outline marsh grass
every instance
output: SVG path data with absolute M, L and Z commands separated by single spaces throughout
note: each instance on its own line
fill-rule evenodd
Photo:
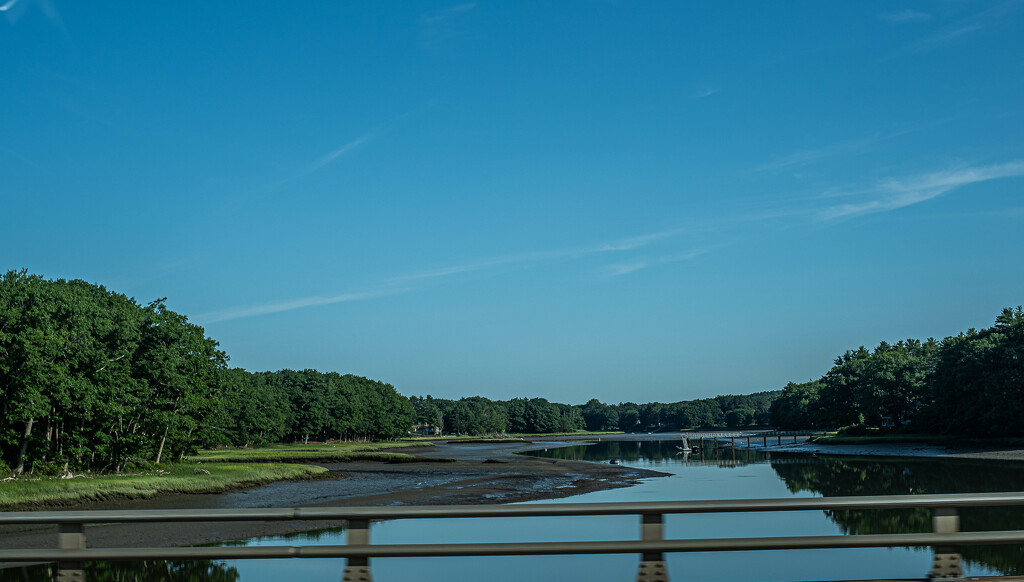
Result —
M 87 474 L 70 479 L 55 477 L 24 477 L 0 483 L 0 509 L 4 510 L 67 506 L 76 503 L 120 498 L 127 499 L 147 498 L 164 493 L 216 493 L 283 480 L 304 480 L 328 477 L 331 472 L 321 467 L 291 464 L 249 463 L 196 463 L 186 462 L 167 466 L 163 469 L 138 473 L 106 474 Z
M 626 433 L 619 431 L 576 431 L 574 432 L 539 433 L 511 433 L 496 435 L 444 435 L 438 436 L 426 435 L 416 436 L 400 439 L 404 442 L 419 443 L 441 442 L 462 443 L 519 442 L 527 438 L 541 438 L 565 436 L 590 436 L 621 435 Z
M 200 451 L 188 460 L 203 462 L 255 463 L 292 462 L 340 462 L 363 461 L 402 462 L 417 462 L 423 459 L 405 453 L 391 452 L 395 449 L 414 447 L 430 446 L 430 443 L 407 441 L 397 442 L 317 444 L 290 444 L 248 448 L 230 448 Z

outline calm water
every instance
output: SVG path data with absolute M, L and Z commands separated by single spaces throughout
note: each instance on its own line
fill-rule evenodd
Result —
M 1002 491 L 1019 490 L 1024 484 L 1024 463 L 802 456 L 739 451 L 707 452 L 704 457 L 679 454 L 675 441 L 607 442 L 542 450 L 533 454 L 555 458 L 600 461 L 617 458 L 627 465 L 670 473 L 669 477 L 650 479 L 635 487 L 597 492 L 564 499 L 575 502 L 646 501 Z M 672 580 L 817 580 L 891 577 L 922 578 L 929 571 L 931 554 L 929 549 L 856 549 L 796 551 L 671 554 L 666 558 Z M 594 582 L 630 580 L 635 576 L 637 556 L 572 556 L 468 558 L 372 559 L 373 576 L 377 582 L 422 579 L 511 581 L 580 579 Z M 616 517 L 406 520 L 374 524 L 371 535 L 375 543 L 421 543 L 639 539 L 637 517 Z M 928 532 L 931 518 L 927 510 L 896 511 L 788 512 L 667 516 L 665 537 L 727 537 Z M 338 582 L 344 566 L 341 560 L 252 560 L 221 563 L 158 563 L 123 565 L 96 565 L 93 580 L 185 580 L 197 582 L 258 582 L 299 578 L 306 582 Z M 964 555 L 969 575 L 1024 573 L 1024 552 L 1018 545 L 994 548 L 965 548 Z M 963 529 L 1020 529 L 1024 523 L 1024 510 L 1005 509 L 963 511 Z M 345 543 L 345 531 L 333 531 L 249 540 L 248 545 L 305 545 Z M 0 581 L 25 579 L 15 571 L 0 571 Z

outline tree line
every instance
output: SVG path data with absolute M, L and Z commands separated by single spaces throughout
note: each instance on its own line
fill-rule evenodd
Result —
M 778 390 L 747 395 L 724 395 L 713 398 L 667 403 L 654 402 L 641 404 L 632 403 L 606 404 L 594 398 L 581 406 L 550 402 L 543 398 L 522 398 L 503 401 L 476 396 L 455 400 L 431 397 L 411 397 L 417 423 L 445 433 L 479 434 L 572 432 L 578 430 L 601 431 L 649 432 L 703 428 L 735 428 L 767 425 L 771 404 Z
M 1024 310 L 1005 308 L 990 328 L 974 329 L 939 341 L 910 339 L 891 344 L 883 342 L 870 351 L 863 347 L 845 352 L 835 359 L 833 367 L 820 378 L 802 383 L 789 382 L 771 408 L 771 424 L 783 429 L 850 427 L 852 433 L 873 426 L 888 426 L 916 432 L 983 437 L 1024 436 L 1024 425 L 1019 420 L 1024 414 Z
M 655 431 L 681 428 L 760 425 L 766 423 L 773 392 L 671 403 L 605 404 L 595 399 L 583 405 L 562 404 L 535 397 L 498 401 L 476 396 L 454 400 L 402 396 L 389 384 L 356 376 L 315 370 L 254 372 L 228 367 L 228 356 L 201 327 L 167 307 L 165 298 L 142 305 L 133 298 L 81 280 L 51 280 L 23 271 L 9 271 L 0 278 L 0 471 L 58 473 L 70 470 L 121 470 L 184 457 L 201 447 L 258 445 L 276 442 L 391 439 L 407 435 L 415 422 L 437 426 L 446 434 L 545 433 L 591 430 Z
M 253 373 L 227 367 L 228 357 L 202 328 L 167 307 L 163 298 L 142 306 L 132 298 L 80 280 L 50 280 L 22 271 L 9 271 L 0 278 L 0 470 L 19 474 L 31 470 L 60 472 L 72 469 L 113 470 L 181 457 L 205 446 L 259 444 L 286 440 L 367 439 L 392 438 L 405 435 L 413 420 L 410 402 L 388 384 L 354 376 L 308 370 Z

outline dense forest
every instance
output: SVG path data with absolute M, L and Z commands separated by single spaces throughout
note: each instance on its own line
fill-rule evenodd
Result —
M 583 405 L 553 403 L 541 398 L 494 401 L 477 396 L 454 400 L 401 396 L 392 385 L 360 377 L 316 370 L 259 372 L 227 368 L 228 356 L 187 317 L 169 309 L 163 298 L 143 305 L 126 296 L 80 280 L 50 280 L 22 271 L 11 271 L 0 277 L 0 472 L 60 473 L 72 469 L 117 471 L 183 457 L 201 447 L 257 445 L 276 442 L 391 439 L 407 435 L 415 423 L 443 430 L 444 434 L 543 433 L 594 430 L 654 431 L 685 428 L 765 425 L 775 392 L 661 404 L 604 404 L 595 399 Z
M 1024 414 L 1024 310 L 1005 308 L 990 328 L 969 331 L 939 341 L 910 339 L 892 344 L 883 342 L 871 352 L 863 347 L 847 351 L 835 359 L 834 366 L 821 378 L 803 383 L 789 383 L 771 407 L 771 423 L 780 428 L 850 427 L 847 431 L 854 433 L 872 426 L 887 426 L 906 431 L 985 437 L 1024 436 L 1024 423 L 1019 422 Z
M 377 439 L 405 436 L 412 421 L 412 406 L 390 385 L 354 376 L 308 370 L 255 373 L 227 368 L 227 355 L 197 326 L 167 307 L 162 299 L 143 305 L 123 295 L 82 281 L 46 280 L 38 276 L 12 271 L 0 278 L 0 472 L 10 469 L 16 474 L 33 469 L 57 472 L 71 468 L 118 471 L 131 466 L 178 458 L 202 446 L 255 444 L 287 440 L 340 438 Z
M 277 442 L 392 439 L 408 435 L 415 424 L 424 432 L 450 434 L 547 433 L 582 430 L 644 432 L 700 428 L 775 426 L 783 429 L 892 424 L 922 431 L 991 436 L 1024 435 L 1019 419 L 1024 410 L 1024 311 L 1006 309 L 990 329 L 974 330 L 938 342 L 909 340 L 844 353 L 822 378 L 775 391 L 665 403 L 603 403 L 596 399 L 575 406 L 532 397 L 501 401 L 475 396 L 454 400 L 400 395 L 392 385 L 356 376 L 316 370 L 257 372 L 228 368 L 228 357 L 204 331 L 159 299 L 143 305 L 126 296 L 83 281 L 48 280 L 24 271 L 11 271 L 0 277 L 0 471 L 58 473 L 71 469 L 117 470 L 182 458 L 201 447 L 258 445 Z
M 58 472 L 69 469 L 115 470 L 183 457 L 201 447 L 225 445 L 246 446 L 276 442 L 339 439 L 389 439 L 407 435 L 414 422 L 438 428 L 447 434 L 530 433 L 568 432 L 581 429 L 647 431 L 681 428 L 765 424 L 773 393 L 720 397 L 690 402 L 606 405 L 594 399 L 582 406 L 554 403 L 541 398 L 494 401 L 478 396 L 457 400 L 403 397 L 391 385 L 360 377 L 316 370 L 257 372 L 227 368 L 228 357 L 202 328 L 167 307 L 163 298 L 143 305 L 124 295 L 81 281 L 50 280 L 22 271 L 10 271 L 0 278 L 0 470 Z
M 536 433 L 569 432 L 576 430 L 603 431 L 648 432 L 700 428 L 767 426 L 771 404 L 779 391 L 742 395 L 725 395 L 712 398 L 670 403 L 636 403 L 605 404 L 594 398 L 582 405 L 570 405 L 550 402 L 543 398 L 496 401 L 477 396 L 457 400 L 412 397 L 417 423 L 439 429 L 446 433 L 478 434 L 491 433 Z

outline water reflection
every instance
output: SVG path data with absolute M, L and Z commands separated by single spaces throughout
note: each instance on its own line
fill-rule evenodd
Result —
M 734 468 L 751 464 L 768 463 L 792 494 L 809 493 L 825 496 L 906 495 L 1018 491 L 1024 483 L 1024 463 L 973 459 L 959 459 L 813 456 L 719 447 L 705 439 L 703 450 L 692 440 L 693 455 L 682 452 L 678 441 L 618 442 L 609 441 L 553 449 L 533 454 L 553 458 L 596 461 L 619 459 L 625 462 L 676 463 Z M 920 533 L 931 531 L 931 513 L 927 508 L 897 510 L 857 510 L 825 511 L 826 516 L 846 534 Z M 994 507 L 990 508 L 965 508 L 961 510 L 961 526 L 964 531 L 1013 530 L 1024 528 L 1024 507 Z M 966 563 L 995 569 L 1005 575 L 1021 575 L 1024 571 L 1024 546 L 962 547 L 962 555 Z
M 832 496 L 1014 491 L 1024 482 L 1024 463 L 915 458 L 820 457 L 717 447 L 708 439 L 702 449 L 692 440 L 693 453 L 682 451 L 680 441 L 611 441 L 549 449 L 532 454 L 553 458 L 606 462 L 617 458 L 627 465 L 649 467 L 672 475 L 628 488 L 597 491 L 566 500 L 584 502 L 658 501 L 827 495 Z M 929 570 L 931 549 L 914 550 L 862 549 L 713 554 L 669 554 L 670 577 L 709 580 L 775 580 L 843 578 L 919 577 Z M 927 510 L 796 512 L 669 516 L 665 534 L 672 538 L 901 533 L 930 531 L 930 515 Z M 375 523 L 372 535 L 375 543 L 440 543 L 602 539 L 635 539 L 639 533 L 632 515 L 594 518 L 435 519 Z M 588 579 L 594 582 L 628 579 L 635 575 L 636 556 L 582 556 L 578 557 L 373 559 L 375 580 L 407 580 L 415 577 L 460 580 L 520 580 Z M 160 580 L 198 582 L 254 582 L 298 578 L 311 582 L 340 579 L 342 560 L 240 560 L 231 562 L 154 562 L 87 565 L 87 581 L 125 582 Z M 963 555 L 971 575 L 1024 573 L 1024 548 L 1017 546 L 963 547 Z M 964 530 L 1018 530 L 1024 522 L 1024 508 L 979 508 L 962 510 Z M 238 542 L 245 545 L 345 544 L 346 532 L 339 528 Z M 0 571 L 0 581 L 54 580 L 52 565 Z
M 625 462 L 645 461 L 649 463 L 678 462 L 726 467 L 741 466 L 751 463 L 764 462 L 771 457 L 771 453 L 755 449 L 736 449 L 725 445 L 731 441 L 724 439 L 716 443 L 709 439 L 705 439 L 701 448 L 701 441 L 693 440 L 688 441 L 692 451 L 686 451 L 682 440 L 656 441 L 601 441 L 595 443 L 554 448 L 525 453 L 526 455 L 571 460 L 579 460 L 605 462 L 615 459 Z
M 953 493 L 999 492 L 1018 490 L 1024 482 L 1024 464 L 961 459 L 947 460 L 902 458 L 896 459 L 861 458 L 857 457 L 831 458 L 815 458 L 813 463 L 798 464 L 773 461 L 772 468 L 794 493 L 808 491 L 827 496 Z M 825 513 L 847 534 L 915 533 L 931 531 L 931 515 L 929 509 L 830 511 Z M 961 509 L 961 526 L 964 531 L 1007 530 L 1020 529 L 1024 523 L 1024 507 L 981 507 Z M 965 562 L 989 566 L 1007 575 L 1019 575 L 1024 572 L 1024 547 L 1008 545 L 1002 546 L 961 548 Z
M 147 561 L 145 562 L 126 562 L 122 563 L 96 562 L 85 563 L 83 567 L 85 578 L 88 582 L 236 582 L 241 579 L 238 570 L 224 563 L 209 561 Z M 57 580 L 56 566 L 52 564 L 45 564 L 20 568 L 0 569 L 0 582 L 40 582 Z

